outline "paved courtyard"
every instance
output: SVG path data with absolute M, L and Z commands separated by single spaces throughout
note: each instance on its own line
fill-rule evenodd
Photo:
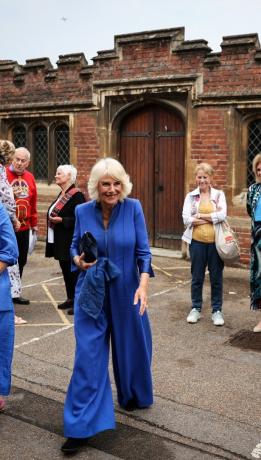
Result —
M 261 423 L 260 414 L 261 392 L 260 378 L 261 364 L 261 335 L 251 332 L 259 314 L 249 311 L 248 269 L 244 268 L 226 268 L 224 275 L 224 305 L 225 327 L 215 327 L 211 320 L 209 283 L 207 273 L 204 294 L 205 301 L 202 318 L 197 325 L 186 324 L 186 316 L 190 308 L 190 265 L 187 260 L 158 255 L 153 257 L 155 277 L 150 284 L 150 314 L 154 343 L 153 367 L 155 404 L 148 410 L 127 413 L 118 406 L 115 398 L 115 406 L 118 425 L 116 430 L 102 433 L 92 439 L 77 458 L 98 459 L 155 459 L 202 460 L 222 458 L 227 459 L 243 459 L 260 458 L 258 445 L 261 440 Z M 57 304 L 66 298 L 58 262 L 43 257 L 43 247 L 40 242 L 36 250 L 29 260 L 25 270 L 23 296 L 31 299 L 31 306 L 16 306 L 16 313 L 28 320 L 28 324 L 16 327 L 16 339 L 13 369 L 13 389 L 6 412 L 0 416 L 1 449 L 5 459 L 20 460 L 64 458 L 59 450 L 62 439 L 62 407 L 73 364 L 74 350 L 73 317 L 57 309 Z M 113 392 L 115 396 L 115 388 L 112 377 Z

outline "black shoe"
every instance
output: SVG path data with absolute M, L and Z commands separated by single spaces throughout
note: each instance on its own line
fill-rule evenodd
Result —
M 74 308 L 70 308 L 67 312 L 68 315 L 74 315 Z
M 15 304 L 25 305 L 29 305 L 30 304 L 30 300 L 28 299 L 26 299 L 22 297 L 17 297 L 19 298 L 14 298 L 12 299 Z
M 58 304 L 57 308 L 62 310 L 71 308 L 73 306 L 73 302 L 71 301 L 65 300 L 67 301 L 65 301 L 62 303 Z
M 77 451 L 87 443 L 87 438 L 68 438 L 64 443 L 61 448 L 61 451 L 68 454 L 76 453 Z
M 124 410 L 129 411 L 135 411 L 133 410 L 137 409 L 137 405 L 134 399 L 131 399 L 131 401 L 130 399 L 124 407 L 123 406 Z

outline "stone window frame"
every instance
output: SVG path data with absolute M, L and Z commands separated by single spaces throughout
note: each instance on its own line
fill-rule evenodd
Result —
M 26 136 L 26 147 L 30 151 L 31 155 L 31 160 L 29 170 L 34 174 L 35 169 L 34 148 L 34 139 L 33 132 L 36 127 L 43 126 L 47 129 L 48 160 L 48 176 L 44 179 L 37 179 L 37 182 L 50 184 L 54 182 L 54 177 L 56 170 L 56 156 L 55 133 L 56 128 L 62 125 L 66 126 L 68 129 L 68 135 L 69 157 L 68 162 L 72 161 L 71 160 L 71 142 L 70 144 L 71 137 L 69 119 L 64 117 L 62 118 L 49 119 L 47 118 L 38 117 L 34 119 L 18 119 L 14 120 L 9 124 L 8 129 L 8 137 L 12 142 L 13 136 L 13 129 L 17 126 L 21 126 L 25 128 Z
M 248 114 L 243 118 L 242 123 L 241 149 L 241 159 L 243 160 L 241 164 L 242 166 L 238 168 L 238 169 L 240 173 L 241 181 L 240 179 L 241 185 L 241 191 L 246 191 L 248 188 L 247 180 L 248 176 L 247 172 L 249 167 L 248 160 L 249 137 L 249 133 L 250 125 L 254 122 L 260 120 L 261 120 L 261 110 L 260 112 L 256 112 L 251 114 Z M 245 166 L 242 168 L 243 164 Z
M 261 115 L 258 117 L 256 117 L 248 123 L 248 138 L 247 157 L 247 181 L 248 179 L 248 173 L 250 169 L 252 172 L 252 162 L 254 158 L 257 154 L 261 153 L 261 148 L 257 149 L 253 156 L 251 160 L 250 159 L 248 154 L 249 154 L 250 141 L 249 139 L 250 133 L 250 129 L 251 125 L 255 122 L 259 122 L 259 125 L 261 122 Z M 259 137 L 259 134 L 258 137 L 258 146 L 260 146 L 261 144 L 261 132 Z M 255 180 L 255 177 L 253 173 L 252 174 L 251 176 L 252 182 Z

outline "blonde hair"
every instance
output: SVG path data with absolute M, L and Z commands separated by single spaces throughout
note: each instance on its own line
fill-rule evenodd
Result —
M 203 162 L 199 164 L 198 164 L 195 169 L 196 176 L 201 169 L 204 173 L 210 175 L 208 176 L 213 176 L 214 172 L 214 170 L 212 166 L 209 163 Z
M 4 164 L 4 165 L 10 163 L 14 155 L 15 151 L 15 147 L 13 143 L 7 140 L 0 140 L 0 157 L 1 155 L 0 161 L 1 163 L 1 158 Z
M 107 157 L 98 161 L 93 167 L 91 171 L 88 183 L 88 188 L 89 198 L 99 201 L 98 184 L 102 177 L 109 176 L 121 182 L 122 186 L 122 191 L 120 195 L 120 201 L 123 201 L 131 192 L 132 188 L 132 184 L 129 177 L 121 163 L 115 159 Z
M 257 167 L 260 162 L 261 164 L 261 153 L 258 153 L 254 158 L 252 164 L 252 170 L 255 176 L 255 179 L 257 183 L 261 182 L 261 178 L 257 175 Z

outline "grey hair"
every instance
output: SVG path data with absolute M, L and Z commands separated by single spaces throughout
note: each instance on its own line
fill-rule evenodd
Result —
M 71 182 L 74 183 L 75 183 L 77 175 L 77 170 L 73 165 L 67 164 L 63 164 L 65 165 L 60 165 L 56 168 L 60 170 L 61 170 L 66 174 L 70 174 L 71 178 Z
M 107 176 L 111 177 L 121 182 L 122 186 L 122 190 L 120 196 L 120 201 L 123 201 L 131 192 L 132 188 L 132 184 L 129 176 L 120 162 L 113 158 L 108 157 L 98 161 L 93 167 L 91 171 L 88 183 L 88 188 L 89 198 L 99 201 L 98 184 L 102 177 Z
M 30 157 L 31 157 L 29 150 L 24 147 L 19 147 L 15 149 L 15 152 L 25 153 L 27 156 L 27 160 L 30 161 Z

